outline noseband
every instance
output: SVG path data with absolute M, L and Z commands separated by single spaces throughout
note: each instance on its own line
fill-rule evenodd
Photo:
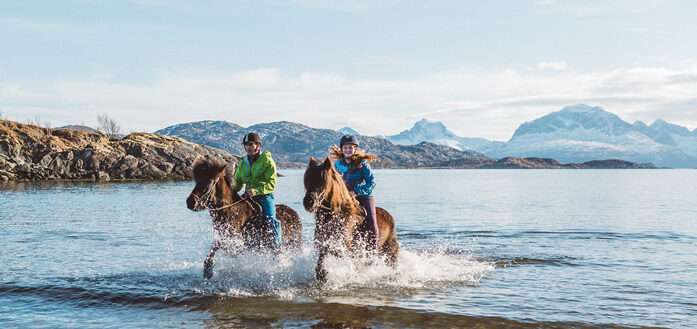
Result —
M 321 208 L 327 210 L 331 210 L 331 208 L 322 204 L 325 199 L 326 190 L 321 192 L 308 192 L 313 202 L 313 206 L 310 211 L 311 212 L 316 212 Z
M 200 205 L 204 208 L 210 208 L 212 205 L 213 200 L 211 200 L 211 195 L 212 195 L 218 182 L 220 178 L 219 175 L 208 187 L 206 193 L 199 197 L 196 193 L 190 193 L 195 197 L 196 201 L 196 205 Z

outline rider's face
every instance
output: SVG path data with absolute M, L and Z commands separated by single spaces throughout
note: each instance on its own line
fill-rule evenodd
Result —
M 248 142 L 243 144 L 246 152 L 249 156 L 251 156 L 258 152 L 259 149 L 261 144 L 256 143 L 252 142 Z
M 345 144 L 341 146 L 342 152 L 345 158 L 346 157 L 350 157 L 354 155 L 355 153 L 357 148 L 356 145 L 352 144 Z

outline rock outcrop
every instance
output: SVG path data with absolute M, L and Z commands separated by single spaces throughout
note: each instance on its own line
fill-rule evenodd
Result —
M 15 180 L 183 180 L 192 178 L 191 165 L 196 157 L 204 155 L 214 155 L 228 162 L 237 162 L 239 158 L 228 153 L 211 147 L 195 144 L 179 138 L 146 133 L 133 133 L 118 140 L 111 140 L 103 133 L 69 129 L 51 129 L 2 120 L 0 124 L 0 181 Z

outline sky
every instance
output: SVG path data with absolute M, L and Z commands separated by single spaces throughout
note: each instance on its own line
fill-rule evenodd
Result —
M 97 115 L 104 114 L 118 122 L 125 133 L 139 131 L 151 132 L 171 125 L 202 120 L 223 120 L 246 126 L 264 122 L 291 121 L 317 128 L 339 129 L 347 125 L 364 135 L 395 135 L 423 118 L 442 122 L 457 135 L 506 141 L 520 124 L 577 103 L 601 107 L 631 123 L 637 120 L 650 124 L 659 118 L 694 130 L 697 122 L 697 0 L 502 0 L 498 1 L 306 0 L 95 0 L 33 1 L 0 0 L 0 116 L 22 123 L 35 118 L 55 126 L 74 124 L 97 125 Z

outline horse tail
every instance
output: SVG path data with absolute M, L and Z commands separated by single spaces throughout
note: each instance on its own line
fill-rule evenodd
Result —
M 387 264 L 391 266 L 396 266 L 399 249 L 399 245 L 395 225 L 394 219 L 389 212 L 382 208 L 376 207 L 377 220 L 379 229 L 379 237 L 378 239 L 379 243 L 382 241 L 378 251 L 380 255 L 384 257 Z

